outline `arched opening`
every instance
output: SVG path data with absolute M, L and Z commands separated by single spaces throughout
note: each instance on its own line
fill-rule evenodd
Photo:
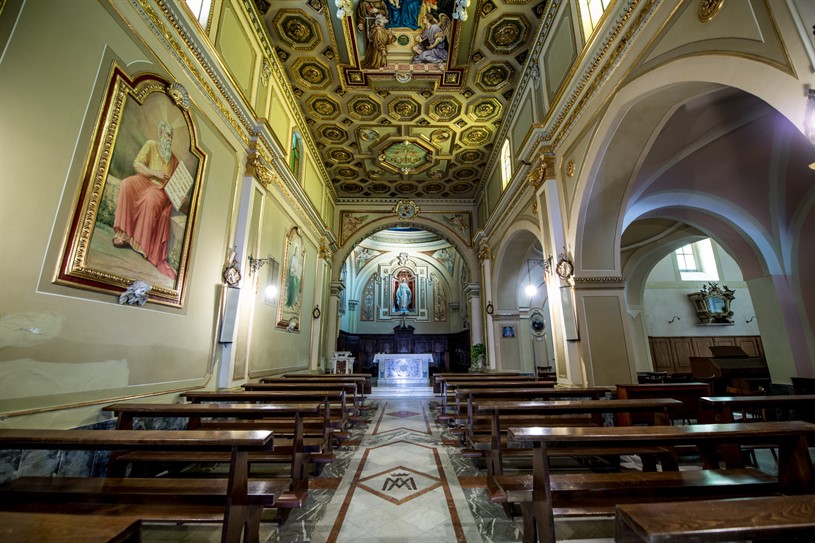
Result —
M 455 244 L 435 232 L 420 226 L 389 226 L 378 228 L 353 242 L 340 268 L 341 290 L 338 309 L 339 317 L 338 350 L 352 352 L 356 358 L 358 369 L 364 372 L 377 372 L 375 359 L 377 354 L 432 354 L 431 371 L 466 370 L 468 364 L 470 317 L 465 289 L 470 279 L 468 262 Z

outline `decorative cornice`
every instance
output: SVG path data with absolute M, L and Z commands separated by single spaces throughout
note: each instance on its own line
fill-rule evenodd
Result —
M 250 144 L 249 135 L 252 131 L 252 124 L 247 113 L 239 108 L 239 102 L 228 90 L 221 76 L 215 72 L 177 16 L 170 8 L 168 0 L 154 0 L 162 14 L 161 18 L 148 0 L 131 0 L 136 8 L 150 24 L 152 30 L 175 54 L 176 60 L 185 68 L 192 79 L 196 81 L 213 106 L 217 108 L 228 124 L 232 127 L 234 134 L 246 144 Z M 206 81 L 210 81 L 217 87 L 217 91 Z M 176 39 L 176 34 L 181 42 Z
M 283 96 L 294 117 L 304 142 L 310 153 L 314 158 L 313 162 L 321 176 L 325 188 L 331 196 L 332 200 L 336 201 L 337 196 L 329 175 L 320 157 L 320 153 L 317 148 L 299 105 L 294 95 L 286 73 L 266 33 L 265 28 L 253 0 L 241 0 L 259 43 L 267 57 L 271 59 L 272 75 L 278 83 L 283 92 Z
M 575 290 L 602 289 L 623 289 L 625 278 L 621 276 L 591 277 L 579 277 L 575 276 L 571 278 L 570 283 Z

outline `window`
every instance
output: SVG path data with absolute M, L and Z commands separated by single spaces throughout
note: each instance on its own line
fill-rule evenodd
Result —
M 584 39 L 587 40 L 597 26 L 607 7 L 611 4 L 613 0 L 579 0 L 580 13 L 582 21 Z
M 202 27 L 206 29 L 211 8 L 212 0 L 185 0 L 189 8 Z
M 716 260 L 711 240 L 708 238 L 698 242 L 681 247 L 675 251 L 676 265 L 682 281 L 696 281 L 701 280 L 718 281 L 719 279 Z
M 512 176 L 512 166 L 510 142 L 507 138 L 502 146 L 501 155 L 501 163 L 502 185 L 502 190 L 506 188 L 510 181 Z

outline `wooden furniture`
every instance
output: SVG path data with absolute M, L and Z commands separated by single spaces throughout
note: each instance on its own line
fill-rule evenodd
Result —
M 698 422 L 710 422 L 710 416 L 700 410 L 699 401 L 700 396 L 707 396 L 711 393 L 710 385 L 706 383 L 694 382 L 690 383 L 665 383 L 643 384 L 617 384 L 616 397 L 620 399 L 674 398 L 683 402 L 685 410 L 676 413 L 678 419 L 687 422 L 694 420 Z M 621 416 L 618 424 L 628 426 L 647 421 L 640 420 L 635 416 Z
M 484 375 L 445 377 L 438 378 L 443 410 L 446 408 L 447 404 L 448 395 L 451 391 L 451 383 L 455 386 L 471 384 L 479 386 L 488 386 L 492 385 L 499 386 L 503 382 L 511 382 L 514 384 L 521 384 L 537 381 L 537 377 L 528 375 L 506 375 L 497 374 L 493 375 Z M 547 382 L 547 386 L 554 386 L 554 382 Z
M 322 402 L 327 410 L 332 403 L 338 405 L 340 412 L 339 417 L 331 417 L 331 425 L 334 431 L 333 435 L 337 441 L 348 438 L 351 434 L 347 431 L 348 423 L 348 411 L 345 390 L 321 390 L 289 391 L 197 391 L 181 393 L 181 396 L 193 403 L 212 402 L 263 403 L 283 403 L 309 401 L 313 400 Z
M 442 397 L 442 407 L 445 412 L 451 400 L 455 400 L 455 409 L 454 413 L 463 414 L 462 406 L 466 405 L 466 396 L 459 396 L 458 391 L 462 389 L 474 391 L 478 390 L 505 389 L 515 388 L 522 389 L 543 389 L 548 390 L 553 389 L 557 384 L 553 381 L 541 381 L 532 378 L 523 380 L 509 379 L 497 379 L 485 381 L 475 380 L 452 380 L 448 379 L 443 382 L 443 388 L 446 392 Z M 459 398 L 464 401 L 459 402 Z
M 672 410 L 681 409 L 683 404 L 679 400 L 667 399 L 605 400 L 600 399 L 556 401 L 488 400 L 476 399 L 475 411 L 489 415 L 491 428 L 488 442 L 473 435 L 472 447 L 486 451 L 488 478 L 503 475 L 503 459 L 506 454 L 529 456 L 530 450 L 508 448 L 504 427 L 516 424 L 548 426 L 552 425 L 563 426 L 603 426 L 602 414 L 610 413 L 619 418 L 624 413 L 645 413 L 655 425 L 666 425 L 670 423 Z M 549 452 L 565 456 L 617 456 L 624 454 L 651 454 L 644 462 L 652 472 L 656 470 L 654 454 L 659 455 L 663 464 L 663 469 L 677 469 L 676 460 L 664 447 L 641 449 L 625 448 L 606 443 L 591 450 L 556 449 Z M 571 420 L 567 417 L 586 415 L 591 417 Z
M 554 543 L 554 514 L 610 514 L 617 504 L 695 499 L 769 495 L 780 492 L 787 494 L 805 494 L 815 492 L 815 478 L 805 436 L 815 430 L 815 425 L 798 421 L 743 424 L 709 424 L 682 426 L 588 427 L 512 427 L 508 429 L 509 438 L 519 441 L 531 441 L 533 445 L 533 474 L 525 477 L 495 477 L 507 501 L 521 502 L 524 519 L 524 542 L 540 541 Z M 605 446 L 662 446 L 692 445 L 700 450 L 704 471 L 668 471 L 649 473 L 636 471 L 615 473 L 550 474 L 548 456 L 551 447 L 591 448 Z M 777 478 L 755 469 L 745 468 L 740 458 L 726 458 L 726 469 L 719 469 L 718 449 L 722 445 L 735 445 L 773 442 L 780 450 Z
M 353 373 L 355 357 L 353 357 L 351 351 L 335 351 L 329 361 L 329 372 L 332 374 L 349 374 Z
M 480 376 L 490 376 L 509 377 L 522 375 L 520 374 L 522 373 L 510 371 L 506 372 L 484 371 L 478 372 L 449 372 L 435 373 L 432 378 L 433 394 L 440 394 L 442 389 L 442 384 L 446 378 L 454 378 L 458 377 L 473 378 Z
M 764 356 L 763 344 L 760 336 L 679 336 L 657 337 L 648 337 L 655 372 L 665 371 L 670 374 L 679 373 L 691 373 L 690 357 L 710 357 L 710 346 L 738 346 L 751 356 Z
M 213 516 L 213 505 L 220 511 L 220 519 L 223 523 L 222 542 L 238 543 L 244 531 L 249 540 L 257 540 L 261 509 L 273 506 L 275 497 L 286 491 L 292 482 L 286 479 L 266 480 L 254 479 L 250 482 L 248 475 L 248 456 L 251 451 L 265 451 L 273 448 L 273 433 L 263 430 L 214 431 L 194 430 L 171 431 L 161 430 L 90 430 L 0 429 L 0 449 L 144 451 L 230 452 L 229 476 L 224 479 L 126 478 L 22 477 L 0 486 L 0 498 L 3 510 L 24 505 L 61 513 L 54 504 L 91 503 L 108 506 L 126 503 L 129 514 L 152 520 L 220 520 Z
M 815 378 L 792 377 L 791 379 L 794 394 L 815 394 Z
M 306 497 L 308 482 L 304 467 L 308 462 L 323 463 L 331 460 L 323 460 L 321 456 L 331 456 L 331 441 L 326 430 L 320 438 L 305 438 L 303 420 L 308 415 L 319 415 L 324 407 L 320 402 L 285 404 L 243 404 L 233 403 L 175 404 L 119 403 L 105 406 L 102 411 L 113 412 L 117 417 L 117 429 L 132 430 L 135 418 L 187 418 L 189 430 L 203 429 L 254 429 L 276 431 L 274 451 L 252 451 L 248 457 L 250 465 L 256 463 L 285 463 L 291 466 L 292 496 L 285 496 L 288 507 L 298 507 Z M 226 453 L 202 452 L 170 452 L 140 451 L 113 455 L 111 462 L 116 474 L 123 474 L 127 463 L 188 464 L 198 462 L 229 462 L 230 458 Z M 248 428 L 239 428 L 244 422 Z M 282 435 L 290 436 L 287 440 Z
M 345 380 L 351 378 L 362 378 L 364 383 L 363 394 L 371 394 L 372 388 L 372 373 L 355 373 L 340 375 L 327 374 L 320 372 L 316 373 L 296 373 L 284 374 L 282 378 L 305 379 L 322 379 L 333 378 Z M 260 379 L 260 382 L 266 382 L 266 379 Z
M 362 383 L 357 384 L 355 381 L 349 381 L 333 379 L 323 381 L 311 380 L 299 381 L 292 379 L 284 379 L 270 380 L 260 383 L 247 383 L 242 385 L 242 389 L 248 391 L 283 391 L 290 392 L 320 390 L 344 390 L 346 394 L 346 398 L 351 398 L 352 408 L 352 413 L 356 415 L 361 415 L 363 396 L 356 391 L 362 389 Z
M 810 541 L 815 533 L 815 495 L 778 496 L 684 502 L 621 504 L 616 507 L 615 541 L 619 543 L 695 543 L 699 541 Z
M 508 400 L 513 401 L 583 399 L 596 400 L 604 397 L 612 391 L 610 387 L 557 388 L 525 386 L 521 388 L 504 388 L 502 384 L 500 387 L 490 388 L 457 388 L 455 392 L 456 398 L 456 409 L 460 414 L 458 419 L 466 429 L 466 434 L 469 441 L 473 442 L 479 430 L 479 417 L 477 417 L 474 405 L 476 401 L 480 403 L 486 400 Z M 487 424 L 489 433 L 490 423 L 488 419 Z
M 806 394 L 802 395 L 752 396 L 728 396 L 700 397 L 701 406 L 712 410 L 714 422 L 721 423 L 734 422 L 734 411 L 755 410 L 762 411 L 782 409 L 788 412 L 793 409 L 796 420 L 806 420 L 806 417 L 815 414 L 815 394 Z M 769 419 L 775 419 L 775 415 L 762 418 Z
M 751 356 L 738 346 L 710 346 L 710 350 L 713 356 L 694 356 L 690 358 L 691 369 L 695 379 L 708 381 L 712 383 L 712 393 L 719 395 L 727 394 L 730 388 L 734 392 L 749 394 L 758 392 L 758 386 L 768 386 L 770 382 L 770 375 L 766 360 L 763 356 Z M 752 387 L 747 379 L 753 380 L 755 384 Z M 735 381 L 741 379 L 741 383 Z
M 114 517 L 99 515 L 72 515 L 48 513 L 30 513 L 0 511 L 0 540 L 12 543 L 141 543 L 141 520 L 137 517 Z
M 393 327 L 392 332 L 368 334 L 351 333 L 339 331 L 336 350 L 349 351 L 356 357 L 358 371 L 372 372 L 376 367 L 373 360 L 375 353 L 431 353 L 433 357 L 432 367 L 438 371 L 450 372 L 460 368 L 465 371 L 469 364 L 470 334 L 468 330 L 450 334 L 435 334 L 415 333 L 415 327 L 408 325 L 403 328 L 401 325 Z

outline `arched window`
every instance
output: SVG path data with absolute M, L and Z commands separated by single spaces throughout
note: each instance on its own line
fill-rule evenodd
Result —
M 292 137 L 290 155 L 290 169 L 295 178 L 299 181 L 301 181 L 301 171 L 303 147 L 302 135 L 296 129 L 292 133 Z
M 501 163 L 502 185 L 502 190 L 506 188 L 512 177 L 512 171 L 511 148 L 509 139 L 506 139 L 503 144 L 501 152 Z

